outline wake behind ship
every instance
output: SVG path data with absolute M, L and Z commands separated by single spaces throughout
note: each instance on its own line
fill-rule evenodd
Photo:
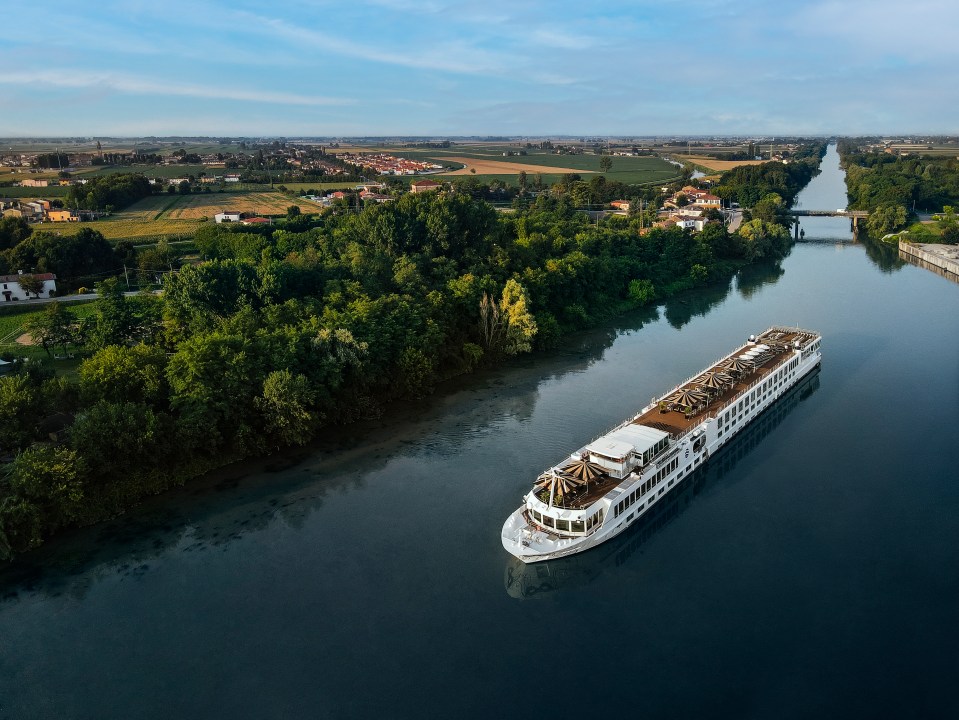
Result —
M 680 481 L 821 363 L 821 335 L 800 328 L 772 327 L 758 336 L 751 336 L 746 343 L 645 407 L 638 413 L 541 474 L 519 508 L 510 515 L 502 529 L 503 548 L 526 563 L 566 556 L 592 548 L 618 535 L 646 512 Z

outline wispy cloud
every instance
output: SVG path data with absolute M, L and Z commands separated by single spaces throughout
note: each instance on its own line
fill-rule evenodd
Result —
M 567 50 L 582 50 L 591 48 L 597 44 L 597 39 L 583 34 L 575 34 L 558 29 L 544 28 L 539 28 L 532 31 L 528 37 L 529 41 L 537 45 Z
M 284 92 L 269 91 L 225 85 L 202 85 L 171 82 L 109 72 L 59 69 L 52 70 L 13 72 L 0 76 L 0 84 L 41 85 L 68 88 L 81 88 L 104 89 L 127 93 L 191 97 L 277 104 L 312 106 L 347 105 L 355 103 L 352 99 L 327 97 Z
M 511 67 L 511 58 L 503 54 L 488 51 L 462 44 L 438 43 L 395 49 L 388 48 L 386 42 L 361 42 L 293 24 L 279 18 L 265 17 L 243 12 L 241 14 L 256 25 L 258 32 L 268 31 L 275 36 L 296 42 L 316 51 L 327 52 L 362 60 L 396 66 L 461 74 L 478 75 L 502 73 Z

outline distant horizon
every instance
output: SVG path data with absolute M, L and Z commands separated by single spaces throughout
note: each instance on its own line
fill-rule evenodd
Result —
M 94 7 L 58 4 L 37 22 L 35 3 L 8 0 L 6 16 L 25 20 L 0 40 L 0 86 L 6 111 L 0 117 L 0 136 L 9 138 L 136 137 L 583 137 L 842 137 L 959 133 L 959 86 L 947 79 L 959 56 L 959 16 L 948 0 L 914 0 L 907 6 L 892 0 L 804 0 L 780 5 L 761 0 L 610 1 L 594 5 L 557 0 L 486 0 L 481 4 L 439 0 L 283 1 L 266 5 L 251 0 L 145 3 L 105 0 Z M 888 128 L 920 128 L 905 133 Z
M 460 141 L 483 142 L 541 142 L 549 140 L 567 140 L 577 142 L 638 142 L 642 140 L 667 141 L 693 140 L 700 141 L 712 140 L 773 141 L 812 139 L 875 138 L 910 140 L 941 139 L 959 140 L 959 134 L 913 132 L 909 133 L 867 133 L 857 134 L 829 133 L 801 134 L 795 133 L 767 134 L 755 133 L 719 135 L 715 134 L 686 135 L 682 134 L 612 135 L 584 134 L 545 134 L 499 135 L 495 134 L 457 135 L 406 135 L 394 134 L 372 135 L 289 135 L 277 134 L 231 135 L 176 134 L 170 135 L 92 135 L 76 134 L 53 136 L 0 136 L 0 142 L 9 141 L 45 143 L 56 142 L 90 142 L 108 140 L 137 140 L 170 141 L 196 140 L 203 141 L 231 140 L 250 141 L 268 140 L 301 141 L 412 141 L 425 142 Z

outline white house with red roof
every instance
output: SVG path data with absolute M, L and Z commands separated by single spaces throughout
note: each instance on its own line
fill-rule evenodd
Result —
M 19 273 L 15 275 L 6 275 L 0 276 L 0 296 L 3 301 L 25 300 L 35 298 L 54 297 L 56 293 L 56 276 L 51 273 L 27 274 Z M 23 289 L 20 283 L 24 277 L 34 277 L 42 282 L 42 288 L 39 293 L 31 296 Z

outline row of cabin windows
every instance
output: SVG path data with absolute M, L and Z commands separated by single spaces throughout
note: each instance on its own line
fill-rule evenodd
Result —
M 678 457 L 676 457 L 658 471 L 629 494 L 617 503 L 614 507 L 614 517 L 617 517 L 630 507 L 638 500 L 642 498 L 649 490 L 658 484 L 665 476 L 678 467 Z
M 652 458 L 666 447 L 668 443 L 668 437 L 664 437 L 651 448 L 645 451 L 642 455 L 642 464 L 644 465 L 648 463 Z
M 554 519 L 535 510 L 530 511 L 535 521 L 548 528 L 553 528 L 560 531 L 575 532 L 587 532 L 602 522 L 603 512 L 602 510 L 590 516 L 584 520 L 576 520 Z
M 760 401 L 767 399 L 771 389 L 778 389 L 782 387 L 787 376 L 791 374 L 799 362 L 798 358 L 793 358 L 789 363 L 781 368 L 773 377 L 769 378 L 741 400 L 717 418 L 718 435 L 722 436 L 726 430 L 737 424 L 736 414 L 741 414 L 745 408 L 754 409 L 756 404 L 757 396 Z M 729 428 L 725 427 L 728 423 Z

